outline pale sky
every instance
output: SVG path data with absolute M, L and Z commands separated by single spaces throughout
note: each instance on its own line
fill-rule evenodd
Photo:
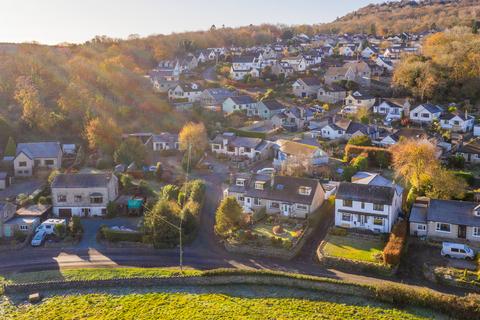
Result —
M 373 2 L 384 2 L 375 0 L 224 0 L 30 0 L 0 0 L 0 42 L 23 42 L 36 41 L 47 44 L 56 44 L 62 42 L 84 42 L 99 34 L 119 38 L 125 38 L 132 33 L 147 36 L 153 34 L 201 30 L 208 29 L 213 23 L 218 27 L 223 24 L 233 27 L 245 25 L 266 23 L 305 24 L 328 22 L 351 11 Z

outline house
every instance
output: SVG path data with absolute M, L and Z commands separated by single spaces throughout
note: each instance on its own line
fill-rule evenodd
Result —
M 384 147 L 388 147 L 397 143 L 403 138 L 406 139 L 417 139 L 428 138 L 426 131 L 420 128 L 400 128 L 395 132 L 391 134 L 384 137 L 378 144 Z
M 332 84 L 328 86 L 321 86 L 318 91 L 317 94 L 317 99 L 322 102 L 334 104 L 343 101 L 346 97 L 347 92 L 344 88 L 340 86 L 335 83 Z
M 235 80 L 244 80 L 245 76 L 250 75 L 255 78 L 258 78 L 260 74 L 259 70 L 259 63 L 258 59 L 254 56 L 249 56 L 246 55 L 242 56 L 234 56 L 232 59 L 232 64 L 230 72 L 230 77 Z
M 19 231 L 28 235 L 34 233 L 36 228 L 40 223 L 40 219 L 37 217 L 31 217 L 15 216 L 3 224 L 3 233 L 6 237 L 10 237 L 15 236 L 15 232 Z
M 169 133 L 167 132 L 162 132 L 164 133 L 157 134 L 153 134 L 151 137 L 151 142 L 153 151 L 173 150 L 177 150 L 179 149 L 179 145 L 178 134 Z
M 353 57 L 355 55 L 356 51 L 356 45 L 352 44 L 346 44 L 348 45 L 341 46 L 339 49 L 339 54 L 343 56 L 349 57 Z
M 410 111 L 410 118 L 413 122 L 424 123 L 431 123 L 435 120 L 439 119 L 443 111 L 443 108 L 437 105 L 436 105 L 429 103 L 423 103 L 425 104 L 421 104 Z
M 464 144 L 463 143 L 458 147 L 457 152 L 456 154 L 463 157 L 467 163 L 475 164 L 480 163 L 480 138 L 476 138 Z
M 36 205 L 31 205 L 27 207 L 24 207 L 20 208 L 16 211 L 16 215 L 20 217 L 31 218 L 39 218 L 40 222 L 41 222 L 47 219 L 49 213 L 50 213 L 52 206 L 50 205 L 34 204 Z
M 272 144 L 268 141 L 263 140 L 259 138 L 240 137 L 235 134 L 236 133 L 227 132 L 217 135 L 210 144 L 212 152 L 218 155 L 223 155 L 232 158 L 237 159 L 264 160 L 271 156 L 271 152 Z
M 6 226 L 6 223 L 14 217 L 17 208 L 15 204 L 8 202 L 0 202 L 0 238 L 6 238 L 13 237 L 15 229 L 10 226 Z
M 275 115 L 270 119 L 275 127 L 281 127 L 289 131 L 294 132 L 298 130 L 302 130 L 308 125 L 310 121 L 314 119 L 316 112 L 317 111 L 313 109 L 308 107 L 299 107 L 295 106 L 285 110 L 281 113 Z
M 313 146 L 308 144 L 292 141 L 288 140 L 280 139 L 275 142 L 274 151 L 274 156 L 273 165 L 277 168 L 281 168 L 284 162 L 291 158 L 302 160 L 306 160 L 309 166 L 317 166 L 327 164 L 329 160 L 327 153 L 317 146 Z
M 346 62 L 342 67 L 333 66 L 328 68 L 324 76 L 325 82 L 327 85 L 331 85 L 335 82 L 344 81 L 352 81 L 365 86 L 370 86 L 371 77 L 372 73 L 371 69 L 367 63 L 360 60 L 361 61 L 356 61 Z
M 178 84 L 179 80 L 180 70 L 172 68 L 162 68 L 160 69 L 155 69 L 150 72 L 149 76 L 155 90 L 163 93 L 167 92 Z
M 319 79 L 315 77 L 307 77 L 303 78 L 300 78 L 295 81 L 292 86 L 293 90 L 293 94 L 298 97 L 303 97 L 301 98 L 310 97 L 317 98 L 317 93 L 321 86 L 321 83 Z
M 354 91 L 348 95 L 345 99 L 345 105 L 341 112 L 346 113 L 356 113 L 360 108 L 370 109 L 374 106 L 376 102 L 376 98 L 367 92 L 361 91 Z
M 168 90 L 168 97 L 170 101 L 174 101 L 191 102 L 191 103 L 199 101 L 202 94 L 203 89 L 199 85 L 195 83 L 180 83 L 172 88 Z
M 10 183 L 10 177 L 8 173 L 3 171 L 0 171 L 0 190 L 4 190 L 9 187 Z
M 286 78 L 287 78 L 293 75 L 295 71 L 291 65 L 285 62 L 280 62 L 277 62 L 272 65 L 272 73 L 278 77 L 282 76 L 282 75 Z
M 377 174 L 361 172 L 352 178 L 352 182 L 341 182 L 338 188 L 335 201 L 335 225 L 341 227 L 368 230 L 381 233 L 389 233 L 396 221 L 401 210 L 403 198 L 403 188 L 391 181 Z
M 410 108 L 410 104 L 409 104 L 408 100 L 402 105 L 393 100 L 385 99 L 377 105 L 373 105 L 373 113 L 378 114 L 385 116 L 385 120 L 389 121 L 393 120 L 397 120 L 401 119 L 404 114 L 404 110 Z
M 312 179 L 293 177 L 240 173 L 232 177 L 230 185 L 224 191 L 224 197 L 232 196 L 236 197 L 239 204 L 248 210 L 260 210 L 265 207 L 267 214 L 276 214 L 287 217 L 298 218 L 304 219 L 309 217 L 323 204 L 325 191 L 320 183 L 317 179 Z
M 51 185 L 53 212 L 54 216 L 65 218 L 76 216 L 82 217 L 103 216 L 107 213 L 107 205 L 118 197 L 118 179 L 113 173 L 78 173 L 76 174 L 58 174 L 53 181 Z
M 221 111 L 223 103 L 226 99 L 230 97 L 236 96 L 239 94 L 235 91 L 222 88 L 208 88 L 210 89 L 205 89 L 202 93 L 200 97 L 200 102 L 205 108 L 217 111 Z
M 376 139 L 378 135 L 378 131 L 375 127 L 352 121 L 353 120 L 343 119 L 344 118 L 334 121 L 330 121 L 324 126 L 320 129 L 320 133 L 321 137 L 329 140 L 342 139 L 348 140 L 352 137 L 364 135 L 369 136 L 372 140 Z
M 459 112 L 451 112 L 453 113 L 447 112 L 449 113 L 442 114 L 439 119 L 441 128 L 455 132 L 462 132 L 464 133 L 472 131 L 474 126 L 475 118 L 467 113 L 463 114 Z
M 258 112 L 258 116 L 259 116 L 263 119 L 268 119 L 272 118 L 275 114 L 278 114 L 282 112 L 286 109 L 286 106 L 274 99 L 270 99 L 272 100 L 267 100 L 259 101 L 257 105 Z
M 258 115 L 257 103 L 258 102 L 248 95 L 242 95 L 238 96 L 230 97 L 223 102 L 222 107 L 222 112 L 229 114 L 236 111 L 244 111 L 249 116 L 253 116 Z
M 373 55 L 377 55 L 378 54 L 378 50 L 375 47 L 371 46 L 366 46 L 360 53 L 360 54 L 363 58 L 368 59 Z
M 16 155 L 13 162 L 14 164 L 14 170 L 15 176 L 32 176 L 37 169 L 59 169 L 62 164 L 62 153 L 61 144 L 58 142 L 34 142 L 32 143 L 18 143 L 16 150 Z
M 298 57 L 287 57 L 282 59 L 282 63 L 283 62 L 287 63 L 293 68 L 294 72 L 304 72 L 307 68 L 307 63 L 304 57 L 300 56 L 296 56 Z
M 412 235 L 425 237 L 436 240 L 447 240 L 480 242 L 480 207 L 478 203 L 465 201 L 444 200 L 424 198 L 418 198 L 414 204 L 411 211 L 409 220 L 410 224 L 410 232 Z

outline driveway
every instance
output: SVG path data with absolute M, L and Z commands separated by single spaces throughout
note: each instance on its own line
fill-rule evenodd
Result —
M 97 242 L 96 236 L 100 226 L 105 225 L 110 227 L 115 226 L 123 226 L 128 227 L 132 229 L 137 229 L 141 218 L 132 218 L 121 217 L 117 218 L 110 219 L 96 218 L 88 218 L 80 220 L 84 230 L 83 236 L 81 242 L 76 246 L 80 249 L 97 248 L 102 248 L 104 246 Z
M 7 198 L 14 199 L 20 194 L 30 195 L 36 190 L 42 187 L 44 181 L 37 179 L 20 179 L 17 180 L 5 190 L 0 191 L 0 200 L 6 200 Z
M 202 76 L 204 80 L 208 81 L 213 82 L 217 81 L 217 77 L 216 73 L 215 66 L 212 66 L 207 68 L 202 72 Z

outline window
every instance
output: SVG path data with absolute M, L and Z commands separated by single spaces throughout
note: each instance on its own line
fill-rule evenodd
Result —
M 450 232 L 450 226 L 451 228 L 450 224 L 442 223 L 437 223 L 436 226 L 436 231 L 441 232 L 451 233 Z
M 260 190 L 264 190 L 264 186 L 265 182 L 263 181 L 259 181 L 255 182 L 255 189 Z
M 384 205 L 382 204 L 373 204 L 373 210 L 378 211 L 383 211 L 384 209 Z
M 65 195 L 57 195 L 57 202 L 66 202 L 67 200 L 67 196 Z
M 248 152 L 247 153 L 251 152 L 251 148 L 247 147 L 245 147 L 244 150 L 244 152 Z
M 307 196 L 311 194 L 312 188 L 310 187 L 301 186 L 299 189 L 299 194 L 303 195 L 307 195 Z
M 213 149 L 215 150 L 219 150 L 220 148 L 220 146 L 218 145 L 213 145 Z
M 27 162 L 25 161 L 20 161 L 19 163 L 19 167 L 26 167 L 27 166 Z
M 423 118 L 428 118 L 431 116 L 427 113 L 422 113 L 421 116 Z
M 426 231 L 426 225 L 420 224 L 417 225 L 417 230 L 420 231 Z
M 271 202 L 270 204 L 270 208 L 274 209 L 278 209 L 280 206 L 281 205 L 277 202 Z
M 90 198 L 90 203 L 95 204 L 99 204 L 103 203 L 103 196 L 95 196 Z
M 244 202 L 245 199 L 244 196 L 239 196 L 238 199 L 240 202 Z
M 49 166 L 54 165 L 54 160 L 45 160 L 45 165 Z
M 480 227 L 474 227 L 473 230 L 472 235 L 475 237 L 480 237 Z
M 82 196 L 80 195 L 75 195 L 74 197 L 74 201 L 77 202 L 81 202 L 82 200 Z
M 361 202 L 361 208 L 364 209 L 365 209 L 365 203 L 363 202 Z
M 261 202 L 259 198 L 254 198 L 254 205 L 258 206 L 261 205 Z
M 23 231 L 27 231 L 28 229 L 28 225 L 21 225 L 20 224 L 19 229 Z
M 236 185 L 239 186 L 244 186 L 245 184 L 245 179 L 239 179 L 241 178 L 237 179 L 236 180 Z
M 342 221 L 345 221 L 350 222 L 351 220 L 351 214 L 347 213 L 342 213 Z
M 352 200 L 350 200 L 344 199 L 343 202 L 343 206 L 346 207 L 352 207 L 353 205 Z
M 384 219 L 382 218 L 374 218 L 374 225 L 384 226 L 383 225 L 383 223 Z
M 308 211 L 306 210 L 308 210 L 308 206 L 306 205 L 301 204 L 297 204 L 296 206 L 298 210 Z

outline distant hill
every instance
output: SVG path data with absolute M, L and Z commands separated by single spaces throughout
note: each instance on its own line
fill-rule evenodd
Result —
M 414 1 L 401 0 L 403 1 L 386 2 L 381 4 L 372 4 L 341 17 L 330 23 L 318 25 L 318 31 L 322 32 L 345 33 L 375 33 L 379 35 L 385 35 L 394 33 L 409 32 L 420 32 L 432 29 L 444 29 L 459 25 L 468 26 L 472 26 L 472 21 L 476 21 L 480 20 L 480 0 L 436 0 Z

